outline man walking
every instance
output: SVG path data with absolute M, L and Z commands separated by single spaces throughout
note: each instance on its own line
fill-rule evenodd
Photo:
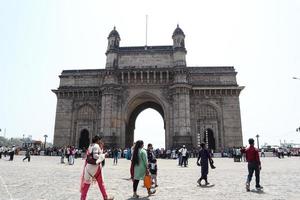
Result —
M 260 190 L 260 189 L 264 188 L 260 185 L 260 177 L 261 163 L 260 161 L 258 149 L 257 150 L 254 146 L 254 139 L 250 138 L 248 141 L 250 146 L 245 150 L 246 158 L 246 159 L 248 163 L 248 175 L 246 185 L 246 190 L 249 191 L 250 191 L 250 183 L 254 172 L 255 172 L 256 184 L 256 189 Z
M 206 147 L 205 143 L 201 143 L 200 145 L 201 147 L 201 151 L 200 149 L 197 161 L 197 165 L 200 166 L 201 166 L 201 176 L 198 180 L 197 182 L 201 187 L 201 181 L 203 180 L 205 181 L 205 185 L 209 185 L 207 178 L 208 173 L 209 169 L 209 162 L 211 166 L 214 170 L 215 166 L 213 164 L 213 159 L 212 161 L 211 156 L 209 152 L 206 148 Z
M 28 162 L 30 162 L 30 149 L 28 148 L 26 149 L 25 158 L 23 158 L 23 163 L 24 161 L 24 160 L 28 159 Z

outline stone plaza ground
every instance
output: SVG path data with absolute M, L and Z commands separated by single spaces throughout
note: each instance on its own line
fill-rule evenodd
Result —
M 189 167 L 185 168 L 178 167 L 176 160 L 158 160 L 158 185 L 157 192 L 154 196 L 148 197 L 145 188 L 139 186 L 138 192 L 143 200 L 151 199 L 154 200 L 179 200 L 183 199 L 194 200 L 199 199 L 222 200 L 284 200 L 296 200 L 300 199 L 300 158 L 296 157 L 280 159 L 272 157 L 273 158 L 262 158 L 261 184 L 264 186 L 263 192 L 257 192 L 253 190 L 254 180 L 252 182 L 251 192 L 245 192 L 245 181 L 247 173 L 246 163 L 242 162 L 241 163 L 233 162 L 233 159 L 223 158 L 214 158 L 216 169 L 209 172 L 209 181 L 215 186 L 206 188 L 197 186 L 196 182 L 199 176 L 200 168 L 196 166 L 196 159 L 189 159 Z M 0 200 L 73 200 L 80 199 L 79 188 L 79 181 L 83 164 L 83 160 L 79 159 L 75 159 L 75 165 L 71 166 L 60 163 L 60 157 L 54 157 L 32 156 L 30 163 L 22 161 L 23 156 L 15 156 L 13 163 L 1 158 L 0 163 Z M 114 196 L 116 200 L 130 200 L 132 196 L 132 183 L 129 179 L 129 161 L 124 159 L 119 160 L 119 164 L 114 166 L 111 159 L 107 159 L 103 172 L 106 186 L 108 193 Z M 88 200 L 102 199 L 97 186 L 93 185 L 90 189 L 88 195 Z

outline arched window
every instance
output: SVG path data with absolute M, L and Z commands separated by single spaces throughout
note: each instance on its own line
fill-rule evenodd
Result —
M 202 105 L 196 110 L 198 111 L 197 114 L 198 115 L 197 118 L 200 119 L 217 119 L 217 113 L 216 109 L 209 105 Z
M 95 111 L 90 107 L 92 106 L 87 105 L 83 105 L 85 106 L 80 107 L 78 111 L 77 119 L 80 120 L 90 120 L 95 119 Z

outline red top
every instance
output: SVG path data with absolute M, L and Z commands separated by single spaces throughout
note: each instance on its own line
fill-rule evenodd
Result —
M 247 163 L 248 162 L 257 162 L 260 166 L 261 164 L 259 157 L 259 153 L 257 149 L 252 145 L 249 146 L 251 147 L 249 147 L 245 150 L 246 156 Z

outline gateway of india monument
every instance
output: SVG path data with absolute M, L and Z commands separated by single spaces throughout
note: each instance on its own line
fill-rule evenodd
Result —
M 217 151 L 228 147 L 243 146 L 239 98 L 242 87 L 237 84 L 236 77 L 237 73 L 233 67 L 188 67 L 186 61 L 185 34 L 178 25 L 172 35 L 173 45 L 165 46 L 134 46 L 124 47 L 120 46 L 120 36 L 115 28 L 109 33 L 105 69 L 71 70 L 64 70 L 60 76 L 60 83 L 58 89 L 52 90 L 57 95 L 57 103 L 55 124 L 54 141 L 55 146 L 73 145 L 80 148 L 87 147 L 94 135 L 100 135 L 104 140 L 107 147 L 116 147 L 123 148 L 132 146 L 134 136 L 135 122 L 139 113 L 148 108 L 154 109 L 160 113 L 164 121 L 166 149 L 176 148 L 184 144 L 188 147 L 197 147 L 203 142 L 207 143 L 210 149 Z

